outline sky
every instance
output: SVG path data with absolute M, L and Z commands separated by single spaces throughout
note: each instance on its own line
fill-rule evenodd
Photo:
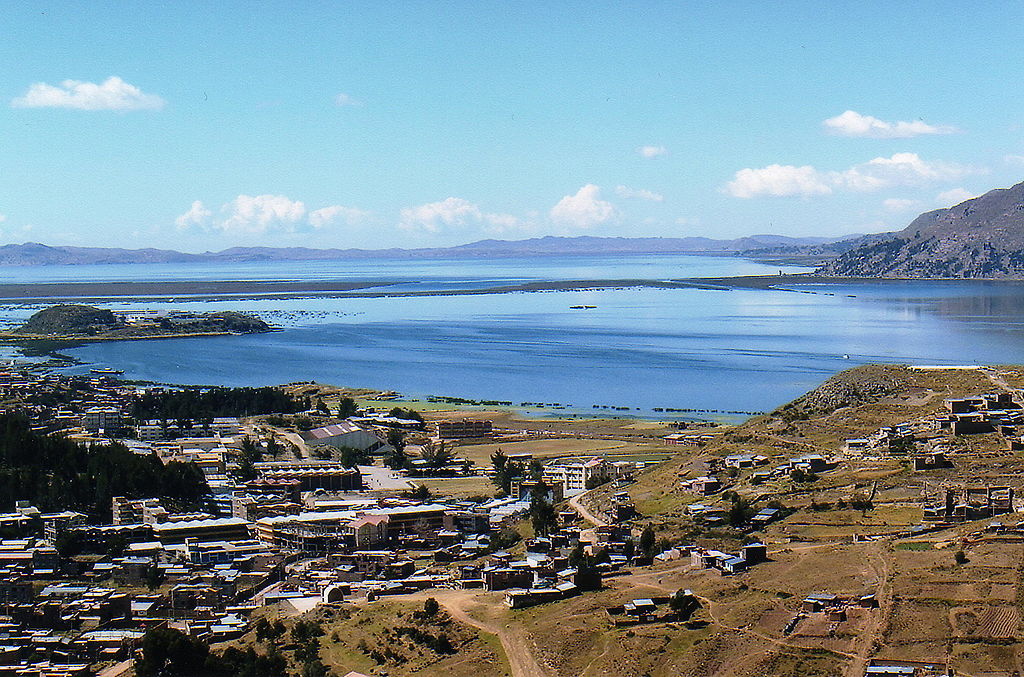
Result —
M 1024 180 L 1024 69 L 1019 37 L 1024 5 L 1018 2 L 838 2 L 415 2 L 21 2 L 11 0 L 0 17 L 0 242 L 206 251 L 246 245 L 371 248 L 448 246 L 477 240 L 579 235 L 731 238 L 760 233 L 822 237 L 901 229 L 918 214 Z

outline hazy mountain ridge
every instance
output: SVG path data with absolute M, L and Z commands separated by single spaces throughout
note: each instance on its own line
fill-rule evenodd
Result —
M 188 253 L 153 248 L 139 249 L 62 246 L 51 246 L 38 243 L 0 245 L 0 265 L 16 266 L 209 262 L 280 261 L 314 261 L 368 259 L 434 259 L 457 258 L 574 255 L 683 253 L 706 254 L 743 254 L 749 251 L 780 247 L 820 246 L 833 241 L 829 238 L 795 238 L 773 235 L 755 235 L 742 238 L 723 240 L 700 237 L 673 238 L 579 237 L 542 237 L 516 241 L 502 240 L 484 240 L 446 248 L 392 249 L 321 249 L 301 247 L 233 247 L 218 252 Z
M 903 230 L 873 241 L 863 243 L 822 266 L 817 272 L 823 275 L 849 277 L 1024 279 L 1024 182 L 1010 188 L 997 189 L 949 208 L 930 211 L 920 215 Z

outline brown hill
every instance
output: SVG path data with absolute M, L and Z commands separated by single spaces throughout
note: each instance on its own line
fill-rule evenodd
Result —
M 817 271 L 823 275 L 849 277 L 1024 279 L 1024 182 L 1007 189 L 997 189 L 949 208 L 924 213 L 915 219 L 908 227 L 886 239 L 856 247 L 823 266 Z

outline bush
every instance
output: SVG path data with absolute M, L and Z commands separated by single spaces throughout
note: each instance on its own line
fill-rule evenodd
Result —
M 955 561 L 957 565 L 961 565 L 965 564 L 968 560 L 967 556 L 963 550 L 958 550 L 954 556 Z

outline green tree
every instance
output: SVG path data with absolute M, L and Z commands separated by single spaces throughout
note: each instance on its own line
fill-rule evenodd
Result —
M 639 549 L 646 557 L 652 557 L 656 554 L 655 550 L 656 546 L 656 535 L 655 531 L 651 525 L 646 525 L 641 533 L 639 541 Z
M 678 619 L 682 621 L 688 621 L 696 611 L 702 607 L 699 600 L 691 593 L 683 589 L 678 589 L 669 600 L 670 607 L 676 614 Z
M 358 411 L 358 406 L 354 399 L 350 397 L 341 397 L 339 401 L 338 412 L 337 411 L 338 418 L 345 419 L 355 415 Z
M 553 505 L 548 499 L 550 488 L 541 481 L 535 484 L 531 493 L 530 518 L 534 533 L 538 535 L 546 535 L 558 529 L 557 515 Z
M 176 629 L 168 627 L 159 627 L 147 630 L 142 641 L 141 657 L 134 662 L 135 674 L 139 677 L 194 677 L 205 673 L 206 662 L 209 655 L 209 647 L 204 643 L 195 639 Z

